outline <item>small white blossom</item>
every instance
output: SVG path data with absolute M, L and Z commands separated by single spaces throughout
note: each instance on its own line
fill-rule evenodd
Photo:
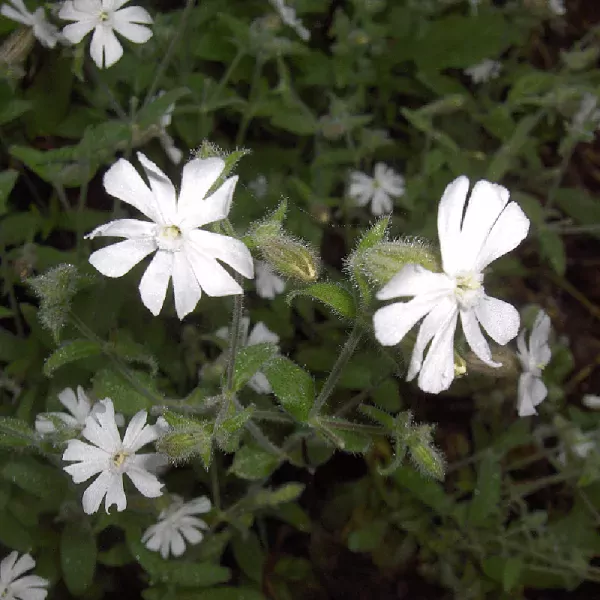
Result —
M 560 16 L 564 16 L 567 12 L 565 7 L 564 0 L 548 0 L 548 5 L 550 9 L 555 15 Z
M 146 424 L 147 415 L 146 411 L 139 411 L 132 419 L 127 428 L 122 441 L 117 427 L 112 400 L 107 398 L 100 402 L 104 407 L 104 411 L 91 414 L 87 419 L 82 436 L 94 445 L 88 444 L 79 440 L 70 440 L 62 458 L 76 463 L 63 468 L 70 475 L 75 483 L 81 483 L 98 474 L 97 478 L 86 490 L 83 495 L 83 508 L 85 513 L 91 514 L 97 511 L 104 498 L 106 513 L 114 503 L 121 512 L 128 506 L 123 484 L 123 475 L 126 474 L 141 494 L 151 498 L 160 496 L 162 485 L 153 472 L 164 463 L 162 456 L 156 453 L 136 454 L 143 446 L 156 440 L 161 433 L 157 428 Z
M 35 567 L 35 561 L 29 554 L 25 554 L 18 558 L 18 552 L 13 551 L 0 562 L 0 598 L 3 600 L 44 600 L 48 594 L 45 588 L 50 584 L 47 580 L 39 576 L 33 575 L 26 575 L 22 577 L 20 576 Z
M 544 311 L 539 311 L 533 326 L 529 341 L 529 348 L 525 339 L 525 330 L 521 331 L 517 340 L 518 353 L 517 354 L 523 370 L 519 378 L 518 391 L 518 416 L 530 416 L 537 413 L 535 407 L 541 403 L 547 396 L 547 389 L 541 377 L 542 371 L 551 359 L 551 352 L 548 342 L 551 325 L 550 319 Z
M 3 4 L 0 8 L 0 14 L 10 19 L 32 28 L 34 36 L 38 39 L 43 46 L 50 48 L 54 48 L 60 37 L 60 35 L 57 27 L 47 21 L 44 8 L 40 7 L 36 9 L 34 13 L 30 13 L 22 0 L 9 0 L 8 4 Z
M 185 552 L 186 541 L 193 545 L 198 544 L 203 538 L 202 530 L 208 529 L 207 523 L 193 515 L 208 513 L 211 509 L 211 501 L 206 497 L 200 497 L 184 504 L 182 497 L 172 494 L 173 502 L 169 507 L 161 512 L 157 523 L 146 530 L 143 535 L 142 541 L 150 551 L 160 551 L 161 556 L 166 560 L 170 554 L 179 557 Z
M 581 459 L 586 459 L 591 452 L 597 449 L 596 435 L 595 432 L 584 433 L 576 427 L 566 433 L 563 445 L 557 456 L 557 461 L 563 466 L 567 464 L 567 460 L 568 454 L 575 456 Z M 567 447 L 569 452 L 567 454 Z
M 305 27 L 300 19 L 296 16 L 296 12 L 293 8 L 286 6 L 284 0 L 270 0 L 272 5 L 278 13 L 283 23 L 292 28 L 303 41 L 308 41 L 310 38 L 310 31 Z
M 260 199 L 264 198 L 267 194 L 268 190 L 268 182 L 266 177 L 264 174 L 260 174 L 252 181 L 248 184 L 248 188 L 252 191 L 257 198 Z
M 585 394 L 582 399 L 582 404 L 588 408 L 594 410 L 600 410 L 600 396 L 596 395 L 589 394 Z
M 468 75 L 475 84 L 484 83 L 499 76 L 502 66 L 500 62 L 493 60 L 487 59 L 466 69 L 464 74 Z
M 67 40 L 73 44 L 81 42 L 84 37 L 93 30 L 93 34 L 90 46 L 90 55 L 99 68 L 109 67 L 115 64 L 123 55 L 123 49 L 114 32 L 134 43 L 142 44 L 148 41 L 153 34 L 151 29 L 146 26 L 153 23 L 152 17 L 144 8 L 133 6 L 122 8 L 129 0 L 65 0 L 58 14 L 61 19 L 75 22 L 65 26 L 62 33 Z
M 371 177 L 361 172 L 353 171 L 350 176 L 350 183 L 348 194 L 358 206 L 365 206 L 371 201 L 371 210 L 373 215 L 378 216 L 393 210 L 393 197 L 401 197 L 405 192 L 405 179 L 391 168 L 382 163 L 376 163 L 374 170 L 374 176 Z
M 376 338 L 382 345 L 391 346 L 398 344 L 413 326 L 424 317 L 414 347 L 407 377 L 410 381 L 420 372 L 418 384 L 426 392 L 437 393 L 448 388 L 454 379 L 454 337 L 459 315 L 467 342 L 478 358 L 489 366 L 496 367 L 502 366 L 493 360 L 489 346 L 480 329 L 480 324 L 495 342 L 504 345 L 518 334 L 520 320 L 518 312 L 512 305 L 487 295 L 483 286 L 483 270 L 492 262 L 515 248 L 528 234 L 529 220 L 517 204 L 509 201 L 509 191 L 503 187 L 483 180 L 475 183 L 468 202 L 469 180 L 462 175 L 446 187 L 438 208 L 438 231 L 443 269 L 442 273 L 432 272 L 420 265 L 408 264 L 376 294 L 379 300 L 413 296 L 409 302 L 397 302 L 377 310 L 374 315 L 374 326 Z M 424 351 L 432 343 L 423 361 Z
M 275 273 L 268 263 L 261 261 L 256 261 L 255 265 L 256 281 L 255 279 L 257 294 L 263 298 L 273 299 L 277 295 L 283 292 L 285 288 L 285 281 Z
M 600 109 L 598 109 L 598 98 L 592 93 L 587 92 L 583 94 L 579 108 L 577 112 L 574 116 L 570 128 L 573 133 L 584 136 L 585 139 L 592 140 L 594 133 L 600 125 Z
M 85 421 L 90 414 L 99 410 L 104 410 L 103 404 L 99 403 L 92 404 L 82 387 L 78 385 L 77 390 L 77 396 L 71 388 L 67 388 L 61 391 L 58 395 L 59 401 L 71 414 L 64 412 L 58 412 L 42 413 L 36 416 L 35 428 L 38 433 L 43 434 L 52 433 L 56 431 L 56 426 L 52 418 L 62 421 L 66 427 L 76 429 L 82 429 L 85 425 Z M 118 414 L 114 416 L 119 427 L 124 424 L 123 415 Z
M 89 259 L 94 268 L 109 277 L 121 277 L 149 254 L 156 252 L 141 280 L 139 288 L 142 302 L 155 316 L 159 314 L 164 302 L 169 283 L 172 277 L 177 316 L 182 319 L 195 308 L 203 291 L 210 296 L 224 296 L 244 293 L 242 288 L 218 261 L 225 263 L 247 278 L 254 278 L 253 260 L 247 247 L 237 239 L 201 229 L 204 225 L 227 218 L 238 176 L 230 177 L 207 198 L 207 194 L 222 172 L 226 164 L 221 158 L 194 159 L 184 166 L 181 186 L 178 199 L 174 186 L 165 174 L 143 154 L 137 153 L 150 185 L 150 189 L 129 161 L 120 158 L 104 175 L 104 187 L 108 193 L 133 206 L 149 218 L 152 222 L 129 219 L 116 220 L 99 227 L 85 237 L 92 238 L 100 236 L 125 237 L 123 241 L 94 252 Z
M 172 114 L 175 108 L 175 104 L 171 104 L 160 118 L 160 125 L 159 140 L 165 152 L 173 164 L 179 164 L 183 157 L 183 151 L 177 148 L 173 139 L 168 133 L 167 129 L 171 124 L 172 118 Z M 158 93 L 157 97 L 161 97 L 165 93 L 164 90 Z
M 275 333 L 269 330 L 263 322 L 258 322 L 248 336 L 250 321 L 249 317 L 243 317 L 241 321 L 241 333 L 240 337 L 242 346 L 250 346 L 262 343 L 269 343 L 278 344 L 279 340 L 279 336 Z M 248 382 L 248 386 L 256 392 L 260 394 L 268 394 L 272 392 L 272 388 L 265 375 L 261 372 L 257 372 Z M 229 327 L 222 327 L 214 334 L 219 338 L 227 340 L 229 337 Z

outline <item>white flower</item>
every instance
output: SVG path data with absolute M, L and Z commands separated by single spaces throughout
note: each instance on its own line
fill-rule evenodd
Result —
M 370 202 L 372 202 L 371 206 L 372 214 L 378 216 L 393 210 L 393 202 L 392 197 L 401 197 L 405 192 L 405 183 L 404 178 L 393 170 L 382 163 L 376 163 L 374 170 L 374 177 L 371 177 L 361 172 L 353 171 L 350 176 L 350 184 L 348 193 L 358 206 L 365 206 Z
M 264 174 L 260 174 L 252 181 L 248 184 L 248 188 L 251 189 L 255 196 L 260 199 L 264 198 L 267 194 L 268 190 L 268 182 L 266 177 Z
M 564 4 L 564 0 L 549 0 L 548 5 L 550 9 L 555 15 L 560 16 L 564 16 L 567 12 Z
M 173 503 L 160 513 L 158 523 L 148 528 L 143 534 L 142 541 L 150 551 L 160 551 L 162 557 L 167 560 L 169 553 L 177 557 L 182 555 L 185 550 L 185 540 L 192 545 L 198 544 L 203 538 L 202 530 L 208 528 L 205 522 L 193 515 L 206 513 L 211 510 L 211 501 L 206 497 L 200 497 L 184 504 L 182 497 L 172 495 Z
M 297 18 L 295 9 L 286 6 L 284 0 L 270 0 L 272 5 L 278 13 L 283 23 L 287 25 L 293 29 L 303 41 L 308 41 L 310 38 L 310 32 L 303 24 L 301 20 Z
M 502 66 L 500 62 L 493 60 L 487 59 L 466 69 L 465 72 L 475 84 L 484 83 L 499 76 Z
M 52 433 L 56 431 L 55 423 L 52 418 L 60 420 L 69 428 L 84 428 L 86 419 L 91 413 L 104 410 L 103 404 L 99 403 L 92 404 L 82 387 L 78 385 L 77 390 L 77 396 L 71 388 L 66 388 L 58 394 L 59 401 L 71 414 L 63 412 L 57 412 L 43 413 L 36 416 L 35 428 L 38 433 L 43 434 Z M 123 415 L 117 414 L 115 418 L 118 425 L 122 426 L 124 423 Z
M 480 329 L 480 324 L 495 342 L 504 345 L 517 335 L 520 321 L 518 312 L 512 305 L 486 295 L 483 285 L 483 270 L 492 262 L 515 248 L 526 236 L 529 226 L 529 220 L 517 204 L 509 201 L 509 191 L 502 186 L 482 180 L 475 184 L 466 207 L 470 181 L 463 175 L 448 185 L 441 199 L 438 210 L 438 231 L 443 269 L 443 273 L 434 273 L 417 264 L 408 264 L 377 293 L 378 300 L 407 296 L 414 296 L 409 302 L 394 303 L 377 310 L 374 315 L 375 334 L 379 342 L 387 347 L 398 344 L 415 324 L 424 317 L 415 344 L 407 377 L 410 381 L 420 372 L 418 384 L 426 392 L 437 393 L 448 388 L 454 379 L 454 336 L 459 315 L 467 342 L 478 358 L 492 367 L 500 367 L 499 363 L 493 361 L 489 346 Z M 424 362 L 423 357 L 426 347 L 432 342 Z
M 598 108 L 598 99 L 594 94 L 587 92 L 583 94 L 579 108 L 577 112 L 574 116 L 570 128 L 575 134 L 583 135 L 591 140 L 594 132 L 600 126 L 600 111 Z
M 0 14 L 8 18 L 32 28 L 34 36 L 39 40 L 42 45 L 49 48 L 54 48 L 60 36 L 58 28 L 46 20 L 45 11 L 42 7 L 37 8 L 34 13 L 30 13 L 22 0 L 9 0 L 9 4 L 3 4 L 0 8 Z
M 137 455 L 136 452 L 145 445 L 156 440 L 161 435 L 157 427 L 146 425 L 147 411 L 140 411 L 134 416 L 128 426 L 122 441 L 115 421 L 115 415 L 112 400 L 107 398 L 100 402 L 106 410 L 90 415 L 86 420 L 86 425 L 81 435 L 94 445 L 88 444 L 79 440 L 70 440 L 62 458 L 66 461 L 78 462 L 63 469 L 71 475 L 75 483 L 82 483 L 98 473 L 99 475 L 83 494 L 83 508 L 86 514 L 96 513 L 104 497 L 106 512 L 114 503 L 119 511 L 126 509 L 127 501 L 123 486 L 123 474 L 127 474 L 135 486 L 144 496 L 153 498 L 161 495 L 162 485 L 153 473 L 161 462 L 161 455 L 154 453 Z
M 152 30 L 146 26 L 152 24 L 152 18 L 146 10 L 137 6 L 120 8 L 130 0 L 66 0 L 60 10 L 59 15 L 60 19 L 76 22 L 65 26 L 62 33 L 66 39 L 73 44 L 79 43 L 87 34 L 94 30 L 90 47 L 90 55 L 99 68 L 112 66 L 123 56 L 123 49 L 114 32 L 116 32 L 133 43 L 141 44 L 147 42 L 152 36 Z
M 582 404 L 588 408 L 594 410 L 600 409 L 600 396 L 596 395 L 589 394 L 585 394 L 582 399 Z
M 0 562 L 0 598 L 3 600 L 43 600 L 47 595 L 47 591 L 45 588 L 50 584 L 47 580 L 39 576 L 33 575 L 20 576 L 27 571 L 35 567 L 35 561 L 29 554 L 25 554 L 18 559 L 18 552 L 13 551 Z
M 565 433 L 565 439 L 557 456 L 557 460 L 561 465 L 566 466 L 568 455 L 575 456 L 581 459 L 585 459 L 590 453 L 596 449 L 597 445 L 595 432 L 590 432 L 584 433 L 579 429 L 574 427 Z M 567 454 L 567 447 L 569 451 Z
M 172 137 L 167 133 L 167 129 L 170 125 L 172 120 L 172 114 L 175 108 L 175 104 L 171 104 L 160 118 L 160 125 L 159 140 L 165 152 L 171 161 L 175 164 L 179 164 L 183 157 L 183 151 L 177 148 Z M 162 91 L 158 92 L 157 97 L 161 97 L 166 92 Z
M 255 261 L 256 287 L 257 293 L 260 297 L 272 299 L 277 295 L 283 292 L 285 287 L 285 281 L 274 272 L 270 265 L 263 261 Z
M 279 340 L 279 336 L 268 329 L 266 325 L 262 322 L 257 322 L 248 336 L 250 321 L 249 317 L 243 317 L 241 321 L 241 344 L 244 346 L 250 346 L 262 343 L 271 343 L 278 344 Z M 248 382 L 249 387 L 259 394 L 270 394 L 272 390 L 271 386 L 266 377 L 262 372 L 257 372 Z M 214 334 L 219 338 L 227 340 L 229 337 L 229 327 L 222 327 Z
M 537 413 L 535 407 L 541 403 L 547 395 L 547 389 L 541 378 L 542 369 L 550 362 L 551 352 L 548 342 L 551 324 L 550 319 L 544 311 L 540 311 L 537 316 L 532 329 L 528 349 L 525 338 L 525 330 L 521 331 L 517 340 L 518 355 L 523 371 L 520 376 L 518 387 L 518 416 L 530 416 Z
M 176 314 L 182 319 L 195 308 L 203 291 L 210 296 L 223 296 L 243 293 L 242 288 L 218 262 L 222 261 L 247 278 L 254 278 L 253 260 L 246 246 L 240 240 L 200 229 L 204 225 L 226 218 L 230 209 L 237 176 L 229 178 L 210 196 L 205 197 L 224 169 L 225 163 L 221 158 L 195 159 L 185 164 L 178 200 L 173 184 L 159 168 L 139 152 L 138 158 L 146 173 L 150 189 L 128 160 L 121 159 L 110 168 L 104 177 L 104 187 L 108 193 L 135 207 L 154 222 L 125 219 L 110 222 L 92 231 L 87 237 L 110 236 L 128 238 L 123 241 L 94 252 L 90 257 L 90 263 L 103 274 L 110 277 L 121 277 L 148 255 L 157 252 L 142 277 L 139 288 L 143 303 L 154 315 L 158 315 L 163 305 L 170 279 L 173 278 Z

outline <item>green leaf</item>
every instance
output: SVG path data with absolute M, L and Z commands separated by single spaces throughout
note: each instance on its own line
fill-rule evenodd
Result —
M 156 97 L 155 99 L 139 111 L 136 116 L 136 123 L 139 128 L 144 130 L 153 125 L 159 125 L 161 118 L 169 109 L 173 105 L 182 97 L 189 94 L 190 90 L 186 88 L 176 88 Z
M 524 565 L 523 562 L 523 558 L 518 556 L 514 556 L 506 559 L 503 570 L 502 581 L 503 588 L 505 592 L 509 592 L 514 589 L 519 580 Z
M 0 109 L 0 125 L 3 125 L 18 118 L 20 116 L 28 111 L 32 109 L 32 103 L 28 101 L 16 98 Z
M 316 421 L 319 431 L 325 439 L 332 443 L 340 449 L 352 453 L 357 453 L 361 454 L 367 452 L 373 442 L 372 437 L 356 430 L 357 428 L 354 423 L 335 417 L 319 417 Z
M 470 504 L 469 515 L 469 523 L 475 526 L 483 525 L 489 516 L 497 512 L 500 500 L 501 484 L 502 480 L 500 464 L 498 457 L 493 451 L 488 451 L 483 458 L 479 465 L 477 481 L 475 487 L 474 494 Z
M 449 513 L 454 505 L 452 500 L 445 492 L 443 487 L 438 483 L 430 479 L 411 468 L 401 466 L 390 475 L 400 487 L 409 491 L 414 496 L 424 504 L 435 510 L 439 515 L 445 515 Z
M 7 211 L 7 206 L 8 198 L 15 184 L 19 174 L 17 171 L 10 169 L 0 172 L 0 216 L 4 215 Z
M 280 458 L 256 446 L 248 444 L 242 447 L 236 452 L 232 466 L 230 468 L 230 472 L 243 479 L 252 480 L 262 479 L 269 476 L 280 465 Z
M 266 598 L 258 591 L 252 589 L 235 587 L 223 587 L 204 591 L 194 594 L 193 598 L 181 598 L 178 594 L 178 600 L 266 600 Z
M 564 276 L 566 269 L 566 252 L 563 240 L 559 233 L 553 230 L 547 229 L 543 229 L 538 232 L 538 238 L 541 253 L 548 261 L 556 273 L 561 276 Z
M 121 567 L 131 562 L 134 560 L 126 544 L 124 543 L 117 543 L 108 550 L 98 553 L 98 562 L 109 567 Z
M 259 489 L 250 491 L 239 503 L 240 510 L 255 512 L 257 510 L 265 508 L 273 508 L 283 504 L 295 501 L 302 493 L 305 487 L 303 484 L 295 483 L 290 483 L 275 489 Z
M 63 473 L 55 468 L 41 463 L 34 458 L 24 458 L 12 460 L 4 465 L 1 474 L 4 479 L 16 485 L 23 490 L 39 498 L 48 499 L 49 495 L 53 498 L 60 500 L 66 489 L 66 481 Z
M 97 372 L 93 379 L 93 389 L 97 398 L 110 398 L 114 401 L 115 410 L 126 415 L 133 415 L 141 410 L 148 410 L 152 404 L 151 398 L 160 398 L 160 394 L 156 389 L 153 379 L 146 374 L 138 371 L 129 371 L 136 383 L 135 385 L 121 374 L 114 371 L 108 367 Z M 147 393 L 142 392 L 147 389 Z
M 231 409 L 232 415 L 216 423 L 216 438 L 217 442 L 223 451 L 231 453 L 236 452 L 239 447 L 241 437 L 244 427 L 251 417 L 255 410 L 253 405 L 246 407 L 241 411 L 237 413 L 235 407 L 231 404 Z
M 265 554 L 256 534 L 249 529 L 244 536 L 239 535 L 233 538 L 232 544 L 232 548 L 235 559 L 243 572 L 252 580 L 260 584 L 262 582 L 264 569 L 266 560 Z
M 569 188 L 558 189 L 555 195 L 555 202 L 566 215 L 572 218 L 580 225 L 588 225 L 592 223 L 596 224 L 600 223 L 600 204 L 595 196 L 593 196 L 581 189 Z M 600 230 L 591 230 L 590 234 L 600 238 Z
M 61 535 L 60 550 L 60 555 L 63 578 L 67 587 L 72 594 L 78 596 L 83 594 L 91 584 L 94 577 L 97 554 L 96 540 L 92 532 L 86 524 L 76 523 L 67 523 Z
M 276 344 L 266 342 L 244 347 L 240 349 L 236 357 L 234 380 L 234 391 L 238 391 L 259 371 L 262 366 L 277 354 L 278 348 Z
M 268 364 L 263 370 L 272 388 L 275 395 L 284 409 L 300 421 L 306 421 L 314 403 L 315 395 L 314 381 L 309 373 L 285 357 L 277 357 Z
M 59 348 L 46 360 L 43 370 L 46 376 L 51 377 L 57 369 L 65 365 L 82 359 L 101 355 L 103 350 L 101 344 L 93 341 L 79 339 L 65 343 Z
M 349 319 L 354 319 L 356 316 L 356 308 L 353 296 L 349 291 L 339 284 L 331 282 L 320 282 L 308 286 L 304 288 L 293 291 L 287 295 L 287 302 L 291 304 L 294 298 L 301 296 L 306 296 L 323 303 L 340 316 Z
M 0 528 L 0 542 L 8 548 L 16 550 L 23 553 L 31 551 L 36 545 L 31 534 L 8 510 L 0 511 L 0 522 L 2 525 Z
M 119 330 L 115 335 L 108 345 L 109 349 L 115 354 L 127 362 L 134 363 L 140 363 L 148 367 L 153 377 L 157 376 L 158 368 L 158 364 L 156 358 L 150 354 L 145 346 L 134 341 L 130 332 L 126 330 Z
M 37 447 L 36 434 L 34 431 L 26 422 L 16 418 L 8 417 L 0 417 L 0 448 L 14 448 Z
M 369 522 L 359 529 L 351 532 L 348 537 L 347 544 L 349 549 L 354 552 L 369 552 L 377 549 L 382 543 L 388 528 L 388 523 L 382 519 L 377 519 Z
M 73 146 L 66 146 L 56 150 L 42 151 L 26 146 L 13 145 L 9 149 L 10 155 L 22 162 L 44 180 L 53 184 L 60 184 L 66 187 L 76 187 L 89 180 L 93 173 L 88 165 L 81 164 L 76 155 L 77 148 Z

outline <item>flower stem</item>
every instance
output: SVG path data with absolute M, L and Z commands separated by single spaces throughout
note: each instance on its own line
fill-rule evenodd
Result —
M 341 375 L 343 369 L 355 351 L 361 339 L 364 332 L 361 324 L 357 321 L 349 337 L 343 347 L 339 355 L 310 412 L 310 417 L 314 417 L 320 413 L 324 405 L 330 396 Z
M 234 297 L 234 303 L 230 331 L 228 357 L 227 372 L 227 379 L 225 389 L 225 395 L 229 396 L 233 393 L 236 356 L 239 348 L 241 324 L 243 312 L 243 294 L 239 294 Z M 236 274 L 236 279 L 242 286 L 241 277 Z

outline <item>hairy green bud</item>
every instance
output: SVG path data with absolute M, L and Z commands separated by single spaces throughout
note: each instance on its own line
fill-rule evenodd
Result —
M 411 461 L 420 472 L 430 477 L 440 480 L 444 480 L 444 470 L 445 464 L 443 456 L 432 440 L 432 428 L 428 425 L 422 425 L 414 428 L 412 433 L 407 440 Z
M 198 455 L 202 460 L 206 469 L 210 466 L 212 454 L 212 445 L 213 425 L 208 421 L 192 419 L 168 412 L 162 415 L 166 421 L 172 428 L 156 442 L 157 451 L 166 454 L 172 462 L 182 462 Z
M 436 272 L 442 271 L 438 255 L 428 243 L 418 238 L 405 238 L 394 241 L 382 241 L 367 249 L 362 252 L 357 252 L 350 258 L 350 262 L 353 267 L 358 269 L 363 273 L 374 283 L 378 285 L 384 285 L 407 264 L 418 264 L 431 271 Z
M 320 262 L 314 251 L 306 244 L 302 242 L 284 234 L 278 236 L 274 236 L 260 246 L 261 252 L 265 261 L 269 263 L 272 268 L 280 274 L 286 277 L 308 283 L 316 281 L 318 279 L 320 267 Z

